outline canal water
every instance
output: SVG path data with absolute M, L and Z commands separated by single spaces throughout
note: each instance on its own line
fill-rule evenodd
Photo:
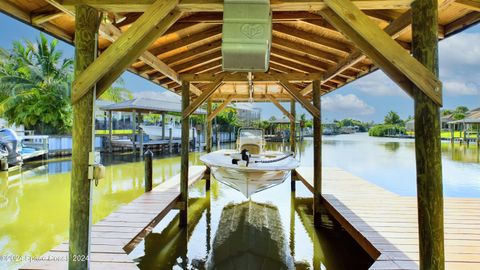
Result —
M 315 229 L 312 224 L 311 194 L 298 182 L 296 194 L 291 194 L 288 182 L 254 195 L 249 201 L 240 193 L 213 180 L 211 191 L 207 194 L 201 181 L 190 190 L 190 227 L 186 230 L 178 230 L 178 214 L 173 210 L 130 255 L 139 265 L 141 269 L 204 269 L 206 265 L 233 268 L 243 261 L 257 262 L 261 259 L 267 269 L 287 269 L 293 266 L 297 269 L 367 269 L 372 262 L 365 252 L 326 214 L 322 216 L 323 227 Z M 71 163 L 69 159 L 54 159 L 47 162 L 38 161 L 30 163 L 20 172 L 3 173 L 0 178 L 0 258 L 4 255 L 39 256 L 67 238 L 68 228 L 70 175 Z M 382 138 L 371 138 L 364 134 L 323 137 L 323 161 L 325 165 L 343 169 L 401 195 L 415 196 L 415 160 L 413 140 Z M 102 219 L 121 205 L 129 202 L 143 193 L 143 162 L 127 154 L 112 157 L 106 156 L 102 159 L 107 165 L 107 177 L 95 187 L 93 213 L 94 222 Z M 442 146 L 444 185 L 445 196 L 454 197 L 480 197 L 480 162 L 477 148 L 456 145 L 453 149 L 445 142 Z M 180 157 L 157 157 L 153 163 L 155 184 L 159 184 L 180 171 Z M 297 156 L 305 166 L 312 165 L 312 139 L 306 138 L 299 146 L 300 151 Z M 0 269 L 17 269 L 23 262 L 0 260 Z M 199 153 L 190 153 L 191 164 L 199 164 Z M 288 145 L 268 144 L 271 149 L 288 149 Z

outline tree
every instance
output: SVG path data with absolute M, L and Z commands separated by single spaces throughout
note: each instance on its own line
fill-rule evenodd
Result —
M 445 109 L 441 111 L 442 115 L 442 116 L 446 116 L 450 115 L 454 113 L 454 111 L 447 109 Z
M 72 79 L 73 59 L 62 59 L 62 53 L 56 49 L 58 41 L 54 38 L 50 43 L 42 33 L 35 43 L 29 41 L 21 42 L 17 41 L 13 42 L 13 48 L 9 51 L 0 49 L 0 113 L 7 119 L 10 124 L 24 125 L 27 129 L 31 129 L 43 133 L 64 133 L 70 131 L 72 124 L 72 110 L 70 102 L 70 87 Z
M 455 110 L 456 113 L 462 113 L 464 114 L 468 112 L 469 111 L 468 107 L 464 106 L 458 106 Z
M 391 111 L 385 116 L 384 121 L 385 124 L 398 125 L 402 125 L 403 123 L 403 121 L 402 121 L 397 113 L 393 111 Z
M 104 100 L 106 100 L 118 103 L 126 100 L 133 99 L 133 95 L 131 91 L 125 88 L 125 84 L 122 78 L 119 78 L 116 82 L 105 91 L 99 98 L 99 99 Z

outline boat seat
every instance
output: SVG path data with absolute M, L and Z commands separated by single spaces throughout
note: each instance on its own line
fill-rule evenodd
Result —
M 249 154 L 260 154 L 261 148 L 259 145 L 253 144 L 243 144 L 242 146 L 241 144 L 240 150 L 241 150 L 245 149 L 251 153 Z

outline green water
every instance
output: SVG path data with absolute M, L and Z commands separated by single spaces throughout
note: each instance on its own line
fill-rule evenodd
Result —
M 27 164 L 21 172 L 1 173 L 0 178 L 0 255 L 37 256 L 66 240 L 68 234 L 70 159 L 54 159 L 47 162 L 39 161 Z M 248 217 L 258 221 L 270 217 L 277 217 L 267 226 L 262 226 L 260 233 L 254 230 L 253 239 L 273 239 L 268 244 L 274 249 L 284 252 L 272 260 L 283 262 L 282 256 L 289 257 L 297 269 L 366 269 L 371 261 L 353 240 L 326 214 L 322 218 L 324 226 L 315 230 L 312 225 L 311 203 L 308 199 L 312 194 L 297 182 L 297 191 L 292 197 L 289 181 L 278 186 L 253 195 L 251 201 L 266 205 L 275 210 L 267 216 L 260 211 L 250 211 Z M 142 269 L 201 269 L 208 265 L 209 255 L 216 247 L 217 232 L 229 239 L 238 239 L 238 235 L 228 236 L 220 219 L 226 206 L 240 207 L 247 201 L 242 194 L 213 180 L 210 193 L 205 193 L 203 183 L 199 183 L 190 189 L 191 202 L 189 230 L 178 230 L 178 214 L 173 210 L 130 255 Z M 325 165 L 339 167 L 396 193 L 411 196 L 416 194 L 414 141 L 385 138 L 371 138 L 363 134 L 323 137 L 323 161 Z M 107 177 L 94 189 L 93 206 L 93 219 L 97 221 L 143 193 L 144 163 L 128 154 L 116 154 L 115 157 L 107 156 L 102 158 L 107 167 Z M 472 146 L 468 147 L 443 143 L 442 154 L 445 196 L 466 197 L 480 197 L 480 161 L 478 149 Z M 153 166 L 156 185 L 180 172 L 180 157 L 156 157 Z M 305 166 L 312 165 L 313 142 L 308 138 L 297 146 L 300 150 L 297 156 Z M 234 225 L 245 231 L 252 231 L 251 224 L 245 216 L 237 219 L 241 223 Z M 0 269 L 16 269 L 23 263 L 0 260 Z M 288 144 L 268 144 L 269 149 L 288 150 Z M 198 164 L 199 153 L 190 153 L 191 164 Z M 276 240 L 268 235 L 284 233 Z M 234 246 L 240 239 L 225 242 Z
M 0 179 L 0 255 L 35 256 L 41 255 L 67 238 L 68 232 L 70 189 L 70 160 L 51 160 L 46 165 L 39 161 L 28 165 L 24 170 L 10 173 L 2 172 Z M 94 188 L 93 199 L 93 222 L 98 221 L 122 205 L 133 200 L 144 192 L 144 167 L 143 162 L 134 162 L 122 163 L 126 160 L 132 160 L 131 155 L 124 155 L 112 160 L 105 159 L 113 165 L 106 166 L 106 177 Z M 164 181 L 180 171 L 180 157 L 170 157 L 154 160 L 153 164 L 155 179 L 154 185 Z M 0 269 L 15 269 L 23 263 L 0 260 Z M 192 163 L 196 162 L 198 154 L 192 152 L 191 157 Z

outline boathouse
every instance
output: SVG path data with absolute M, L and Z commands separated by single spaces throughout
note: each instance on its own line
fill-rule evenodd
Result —
M 319 206 L 329 200 L 323 193 L 321 145 L 321 96 L 331 92 L 378 69 L 382 70 L 411 97 L 415 105 L 415 118 L 417 182 L 417 206 L 409 211 L 418 211 L 418 241 L 408 243 L 419 248 L 418 263 L 404 264 L 387 250 L 375 254 L 376 263 L 371 269 L 445 269 L 444 223 L 440 134 L 440 109 L 443 103 L 442 85 L 438 78 L 438 42 L 480 21 L 480 3 L 476 0 L 285 0 L 257 1 L 267 5 L 272 19 L 262 26 L 259 22 L 244 22 L 241 28 L 244 35 L 243 39 L 266 36 L 269 44 L 258 44 L 250 52 L 266 62 L 255 63 L 256 72 L 231 72 L 231 66 L 240 63 L 250 55 L 234 46 L 222 46 L 222 41 L 230 44 L 236 36 L 221 34 L 226 22 L 224 10 L 228 1 L 212 0 L 42 0 L 35 1 L 1 0 L 0 6 L 2 12 L 55 36 L 75 46 L 75 80 L 73 84 L 72 100 L 74 111 L 70 233 L 68 246 L 69 254 L 69 269 L 88 269 L 90 260 L 74 260 L 80 256 L 87 257 L 92 251 L 90 209 L 92 178 L 88 176 L 89 167 L 96 166 L 91 157 L 93 100 L 100 95 L 125 71 L 137 74 L 182 96 L 182 139 L 180 189 L 178 200 L 161 210 L 180 209 L 180 226 L 187 226 L 188 183 L 209 172 L 189 165 L 188 154 L 189 117 L 201 104 L 207 103 L 207 137 L 211 138 L 211 119 L 231 101 L 266 101 L 274 103 L 289 119 L 295 119 L 295 102 L 300 104 L 314 117 L 314 171 L 310 182 L 313 194 L 314 222 L 319 223 Z M 121 269 L 114 265 L 92 260 L 91 269 Z M 478 265 L 457 263 L 449 269 L 476 269 Z M 44 264 L 25 269 L 51 269 L 52 265 Z M 349 205 L 342 203 L 340 195 L 340 204 L 331 207 L 334 212 Z M 290 102 L 291 108 L 288 112 L 279 102 Z M 212 113 L 212 103 L 223 103 Z M 389 217 L 386 211 L 378 211 L 379 215 Z M 362 194 L 362 187 L 350 191 Z M 207 151 L 211 151 L 211 143 L 207 140 Z M 360 234 L 355 239 L 368 240 Z M 294 123 L 289 134 L 295 134 Z M 373 191 L 369 195 L 375 200 Z M 478 245 L 476 256 L 478 264 Z

